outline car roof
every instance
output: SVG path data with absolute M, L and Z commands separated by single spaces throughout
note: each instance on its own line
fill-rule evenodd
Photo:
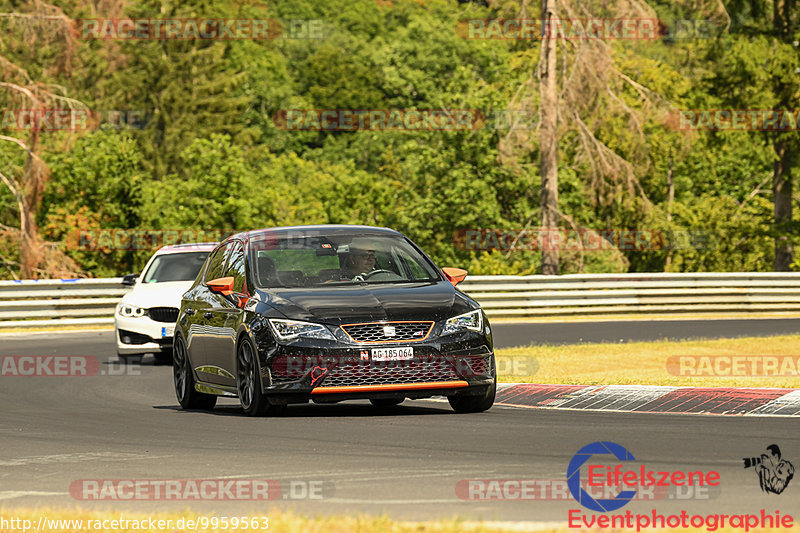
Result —
M 286 233 L 290 233 L 293 231 L 300 231 L 312 233 L 322 233 L 326 232 L 337 233 L 357 232 L 382 233 L 388 235 L 403 235 L 398 231 L 390 228 L 362 225 L 330 224 L 323 224 L 319 225 L 305 225 L 274 227 L 242 232 L 228 237 L 228 239 L 247 239 L 265 232 Z
M 207 242 L 203 243 L 192 243 L 169 245 L 164 246 L 156 251 L 154 255 L 181 253 L 212 251 L 220 243 L 212 242 Z

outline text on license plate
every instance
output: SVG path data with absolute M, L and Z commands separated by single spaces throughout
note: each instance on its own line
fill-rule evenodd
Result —
M 387 361 L 406 360 L 413 359 L 413 347 L 394 347 L 392 348 L 378 348 L 372 349 L 372 361 Z
M 161 336 L 163 338 L 170 337 L 174 336 L 174 331 L 175 327 L 173 326 L 168 326 L 166 327 L 162 327 Z

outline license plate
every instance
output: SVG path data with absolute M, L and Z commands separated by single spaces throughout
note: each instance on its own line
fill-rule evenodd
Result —
M 395 347 L 391 348 L 378 348 L 372 349 L 372 361 L 393 361 L 413 359 L 413 347 Z
M 166 327 L 162 327 L 161 336 L 163 338 L 169 337 L 173 337 L 174 335 L 174 331 L 175 327 L 173 326 L 170 326 Z

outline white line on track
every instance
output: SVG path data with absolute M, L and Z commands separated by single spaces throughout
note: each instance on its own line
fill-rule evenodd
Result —
M 378 505 L 382 504 L 401 505 L 443 504 L 464 503 L 474 504 L 474 501 L 455 499 L 419 499 L 415 500 L 405 499 L 369 499 L 347 498 L 329 498 L 324 500 L 327 503 L 354 504 L 363 504 Z
M 40 465 L 70 463 L 101 460 L 128 460 L 161 458 L 172 457 L 169 455 L 156 456 L 148 454 L 141 454 L 110 452 L 90 452 L 88 453 L 60 454 L 52 455 L 26 457 L 14 459 L 0 460 L 0 467 L 33 465 L 36 464 Z
M 68 495 L 68 492 L 56 492 L 34 491 L 0 491 L 0 500 L 6 500 L 29 496 L 59 496 Z

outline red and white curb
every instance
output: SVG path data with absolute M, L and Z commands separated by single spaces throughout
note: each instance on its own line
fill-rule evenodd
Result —
M 514 384 L 499 384 L 495 404 L 529 408 L 590 410 L 595 411 L 721 415 L 777 416 L 800 416 L 800 390 L 771 388 L 716 388 L 622 385 L 588 386 L 578 385 Z

